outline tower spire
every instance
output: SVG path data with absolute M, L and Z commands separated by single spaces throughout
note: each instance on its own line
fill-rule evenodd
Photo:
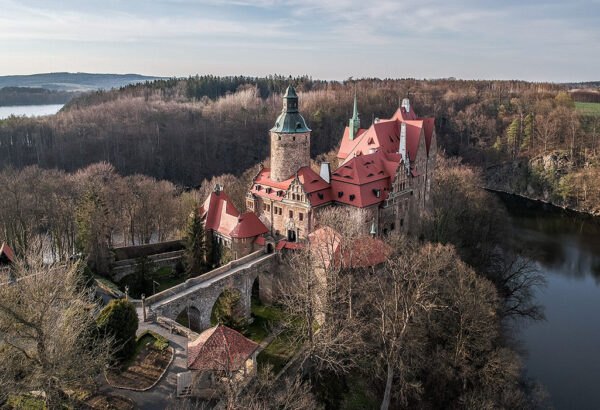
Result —
M 353 115 L 349 122 L 349 139 L 352 141 L 356 135 L 360 127 L 360 120 L 358 115 L 357 104 L 357 90 L 356 85 L 355 83 L 354 94 L 353 111 Z

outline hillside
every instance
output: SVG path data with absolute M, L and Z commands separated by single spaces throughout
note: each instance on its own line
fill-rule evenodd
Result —
M 592 212 L 600 209 L 600 192 L 597 181 L 600 177 L 600 112 L 596 103 L 575 103 L 567 93 L 569 87 L 559 84 L 512 81 L 415 80 L 368 79 L 340 82 L 317 81 L 307 77 L 296 78 L 275 76 L 265 78 L 204 76 L 185 79 L 171 79 L 127 86 L 117 90 L 91 92 L 70 101 L 59 114 L 41 119 L 16 119 L 0 121 L 0 164 L 22 168 L 31 164 L 74 171 L 99 161 L 111 162 L 122 175 L 141 173 L 183 185 L 194 186 L 221 174 L 239 175 L 269 156 L 268 132 L 281 109 L 281 93 L 288 83 L 293 83 L 300 94 L 300 109 L 311 130 L 311 154 L 313 158 L 325 155 L 336 148 L 352 110 L 352 100 L 355 84 L 358 92 L 358 104 L 362 127 L 368 127 L 375 117 L 386 118 L 394 112 L 400 98 L 408 96 L 418 115 L 435 117 L 439 144 L 448 155 L 462 158 L 466 163 L 486 169 L 487 186 L 547 200 L 556 204 Z
M 135 74 L 105 74 L 77 73 L 60 72 L 56 73 L 47 73 L 28 75 L 18 75 L 0 76 L 0 88 L 7 87 L 32 87 L 63 91 L 75 91 L 79 92 L 103 89 L 119 88 L 131 84 L 159 79 L 162 77 L 154 77 Z
M 5 87 L 0 89 L 0 106 L 36 105 L 45 104 L 64 104 L 72 99 L 81 95 L 81 92 L 62 91 L 31 87 Z

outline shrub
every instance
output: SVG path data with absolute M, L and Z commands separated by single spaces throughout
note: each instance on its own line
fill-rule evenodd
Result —
M 138 317 L 135 307 L 128 301 L 124 299 L 114 299 L 101 311 L 97 318 L 97 323 L 100 333 L 106 336 L 111 336 L 115 338 L 116 351 L 114 353 L 116 358 L 123 360 L 128 358 L 135 352 L 136 340 L 136 332 L 138 328 Z

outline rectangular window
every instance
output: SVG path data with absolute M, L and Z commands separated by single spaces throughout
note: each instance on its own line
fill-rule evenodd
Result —
M 299 213 L 298 218 L 299 216 L 299 221 L 303 221 L 303 213 Z
M 279 215 L 282 215 L 282 208 L 279 208 Z
M 267 211 L 270 211 L 270 205 L 267 205 Z
M 291 209 L 289 212 L 289 217 L 292 218 L 293 218 L 293 212 Z

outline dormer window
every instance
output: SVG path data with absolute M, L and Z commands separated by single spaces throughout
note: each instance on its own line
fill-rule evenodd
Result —
M 269 187 L 268 186 L 265 190 L 265 191 L 268 195 L 271 191 L 271 188 Z
M 356 195 L 353 194 L 349 195 L 350 202 L 351 200 L 352 202 L 355 198 L 355 196 Z
M 260 185 L 256 185 L 256 190 L 259 191 L 261 190 L 261 186 Z
M 343 195 L 343 191 L 339 191 L 337 195 L 338 195 L 338 198 L 341 198 Z
M 380 190 L 378 189 L 373 189 L 373 192 L 378 199 L 380 196 Z
M 320 200 L 321 198 L 321 201 L 324 197 L 323 193 L 320 192 L 317 194 Z

